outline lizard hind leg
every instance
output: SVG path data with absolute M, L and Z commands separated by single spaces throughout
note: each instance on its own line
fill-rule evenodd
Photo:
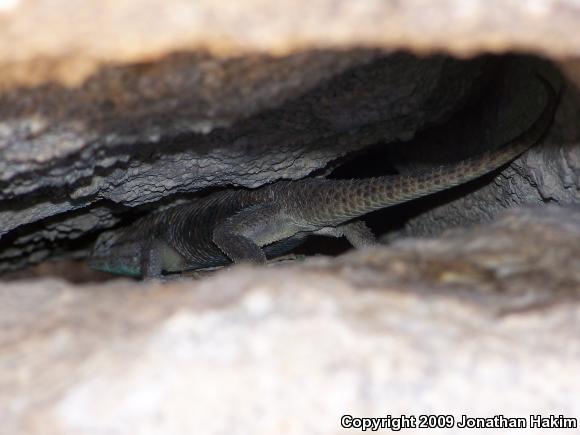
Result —
M 249 262 L 259 264 L 263 264 L 266 262 L 266 258 L 261 248 L 254 242 L 250 239 L 244 236 L 228 230 L 227 228 L 219 227 L 214 232 L 213 241 L 234 263 Z
M 346 238 L 353 247 L 357 248 L 361 248 L 367 246 L 373 246 L 378 244 L 375 236 L 371 229 L 368 227 L 364 221 L 354 221 L 346 224 L 342 226 L 343 233 Z
M 333 237 L 345 237 L 352 246 L 356 248 L 361 248 L 367 246 L 372 246 L 377 244 L 376 239 L 371 229 L 366 224 L 364 221 L 356 221 L 333 227 L 329 227 L 316 231 L 316 234 Z
M 270 243 L 281 240 L 290 235 L 283 234 L 284 230 L 279 214 L 279 209 L 272 204 L 259 204 L 244 209 L 230 217 L 216 227 L 213 232 L 213 241 L 234 263 L 247 262 L 262 264 L 266 263 L 266 257 L 261 247 Z

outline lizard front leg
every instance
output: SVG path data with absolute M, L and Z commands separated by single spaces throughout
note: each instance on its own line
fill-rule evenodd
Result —
M 157 279 L 162 277 L 162 259 L 159 250 L 154 242 L 145 242 L 141 248 L 141 275 L 143 279 Z

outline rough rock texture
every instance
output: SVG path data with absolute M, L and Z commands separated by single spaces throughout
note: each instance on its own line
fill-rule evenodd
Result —
M 82 286 L 55 279 L 0 282 L 0 434 L 84 435 L 218 433 L 247 434 L 339 434 L 340 415 L 377 416 L 430 413 L 477 416 L 580 415 L 580 209 L 548 207 L 515 210 L 495 222 L 497 212 L 525 202 L 573 204 L 580 201 L 580 63 L 579 8 L 577 0 L 275 0 L 83 0 L 0 0 L 0 273 L 64 253 L 81 257 L 92 234 L 149 209 L 228 185 L 253 187 L 275 180 L 327 173 L 367 146 L 377 144 L 393 151 L 389 165 L 405 172 L 511 139 L 541 107 L 533 71 L 542 71 L 563 94 L 556 118 L 543 143 L 501 172 L 433 198 L 389 211 L 410 222 L 396 235 L 444 235 L 432 240 L 402 239 L 388 247 L 261 268 L 237 267 L 197 281 L 190 278 L 168 284 L 116 280 Z M 40 276 L 64 274 L 72 281 L 104 279 L 73 262 L 45 263 L 35 269 Z M 483 56 L 461 61 L 439 53 L 463 56 L 526 50 L 557 60 L 566 79 L 536 58 Z M 483 222 L 487 225 L 444 233 L 445 229 Z M 414 57 L 399 48 L 431 56 Z
M 502 171 L 483 178 L 460 188 L 437 194 L 424 201 L 410 205 L 403 213 L 410 217 L 403 231 L 396 235 L 390 234 L 390 238 L 406 235 L 419 236 L 436 236 L 446 229 L 489 221 L 505 209 L 523 204 L 538 204 L 551 203 L 564 205 L 580 203 L 580 128 L 577 121 L 580 115 L 580 97 L 574 83 L 566 82 L 561 91 L 560 103 L 553 123 L 539 146 L 534 147 Z M 487 140 L 477 134 L 470 124 L 465 124 L 465 128 L 459 128 L 464 119 L 459 117 L 439 131 L 410 143 L 405 150 L 409 153 L 408 160 L 414 164 L 427 160 L 430 164 L 437 161 L 437 153 L 443 154 L 443 150 L 452 150 L 459 142 L 462 148 L 474 148 Z M 506 88 L 514 94 L 506 99 L 514 100 L 519 98 L 521 102 L 509 105 L 513 107 L 525 107 L 531 92 L 529 88 L 517 89 L 522 80 L 517 78 Z M 505 107 L 508 112 L 499 112 L 497 131 L 509 130 L 511 108 Z M 492 137 L 488 142 L 502 142 L 496 137 Z M 494 88 L 494 93 L 500 93 L 499 88 Z M 514 76 L 518 77 L 517 71 L 511 71 Z
M 450 233 L 437 240 L 410 240 L 385 248 L 355 252 L 337 259 L 317 258 L 301 264 L 278 265 L 269 269 L 242 267 L 217 273 L 212 279 L 160 285 L 117 280 L 104 285 L 73 287 L 61 281 L 31 281 L 0 285 L 0 432 L 52 435 L 227 433 L 238 434 L 340 434 L 340 415 L 377 416 L 430 413 L 477 416 L 580 415 L 578 392 L 580 388 L 580 209 L 548 207 L 513 211 L 494 224 Z M 522 429 L 502 433 L 529 433 Z M 555 429 L 549 433 L 574 433 Z M 408 429 L 406 434 L 426 431 Z M 474 435 L 488 430 L 470 430 Z
M 81 255 L 94 234 L 144 211 L 203 191 L 231 185 L 253 187 L 279 179 L 305 177 L 346 155 L 378 142 L 420 149 L 419 144 L 406 142 L 418 133 L 455 117 L 489 82 L 499 61 L 488 56 L 465 61 L 432 54 L 441 50 L 462 56 L 527 49 L 553 57 L 576 56 L 580 46 L 575 30 L 578 10 L 575 0 L 535 0 L 530 2 L 495 0 L 441 0 L 435 6 L 428 0 L 392 1 L 359 0 L 275 1 L 152 0 L 140 1 L 0 0 L 0 271 L 18 268 L 58 254 Z M 406 228 L 406 234 L 434 234 L 447 227 L 488 219 L 507 206 L 529 202 L 578 202 L 578 147 L 565 147 L 578 142 L 577 119 L 580 107 L 572 87 L 568 87 L 550 139 L 555 146 L 534 151 L 484 191 L 415 219 Z M 564 62 L 564 71 L 573 83 L 579 75 L 573 58 Z M 405 213 L 412 217 L 441 204 L 424 204 Z M 498 136 L 511 131 L 509 117 L 499 121 Z M 394 51 L 401 48 L 432 56 L 420 58 Z M 450 146 L 459 151 L 469 148 L 463 140 Z M 449 138 L 459 137 L 456 130 L 447 131 Z M 472 138 L 487 133 L 472 130 Z
M 47 256 L 63 241 L 69 241 L 119 222 L 115 212 L 210 187 L 237 185 L 255 187 L 281 178 L 300 178 L 345 154 L 381 140 L 389 142 L 411 138 L 419 129 L 447 118 L 465 102 L 474 86 L 483 80 L 488 68 L 485 58 L 464 62 L 444 57 L 418 58 L 408 54 L 381 55 L 375 52 L 361 51 L 349 53 L 309 53 L 276 60 L 252 57 L 220 62 L 207 56 L 179 55 L 151 65 L 106 69 L 86 82 L 81 88 L 72 90 L 54 85 L 10 91 L 0 95 L 0 112 L 5 113 L 0 138 L 0 227 L 3 267 L 12 267 Z

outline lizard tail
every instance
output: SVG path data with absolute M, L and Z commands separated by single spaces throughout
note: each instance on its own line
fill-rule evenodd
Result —
M 544 77 L 538 76 L 547 92 L 547 102 L 542 112 L 529 128 L 505 146 L 467 159 L 458 163 L 446 165 L 415 175 L 388 176 L 358 180 L 321 180 L 310 188 L 303 192 L 314 207 L 305 207 L 310 212 L 304 218 L 313 224 L 334 226 L 370 212 L 432 194 L 475 179 L 508 163 L 539 141 L 551 123 L 557 106 L 558 96 L 550 83 Z

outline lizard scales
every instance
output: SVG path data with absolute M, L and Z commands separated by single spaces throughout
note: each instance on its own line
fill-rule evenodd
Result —
M 145 277 L 156 277 L 165 272 L 176 272 L 225 265 L 231 262 L 248 261 L 262 263 L 268 258 L 284 253 L 296 246 L 309 234 L 345 236 L 354 247 L 372 244 L 375 238 L 362 221 L 352 221 L 370 212 L 432 194 L 472 180 L 498 168 L 514 159 L 538 141 L 551 123 L 557 103 L 557 95 L 545 78 L 539 77 L 547 93 L 547 101 L 542 112 L 529 128 L 507 145 L 454 164 L 445 165 L 414 175 L 399 175 L 350 180 L 340 180 L 313 178 L 294 181 L 282 181 L 251 190 L 233 190 L 218 192 L 197 200 L 146 216 L 127 228 L 105 233 L 97 241 L 89 262 L 92 267 L 110 272 Z

